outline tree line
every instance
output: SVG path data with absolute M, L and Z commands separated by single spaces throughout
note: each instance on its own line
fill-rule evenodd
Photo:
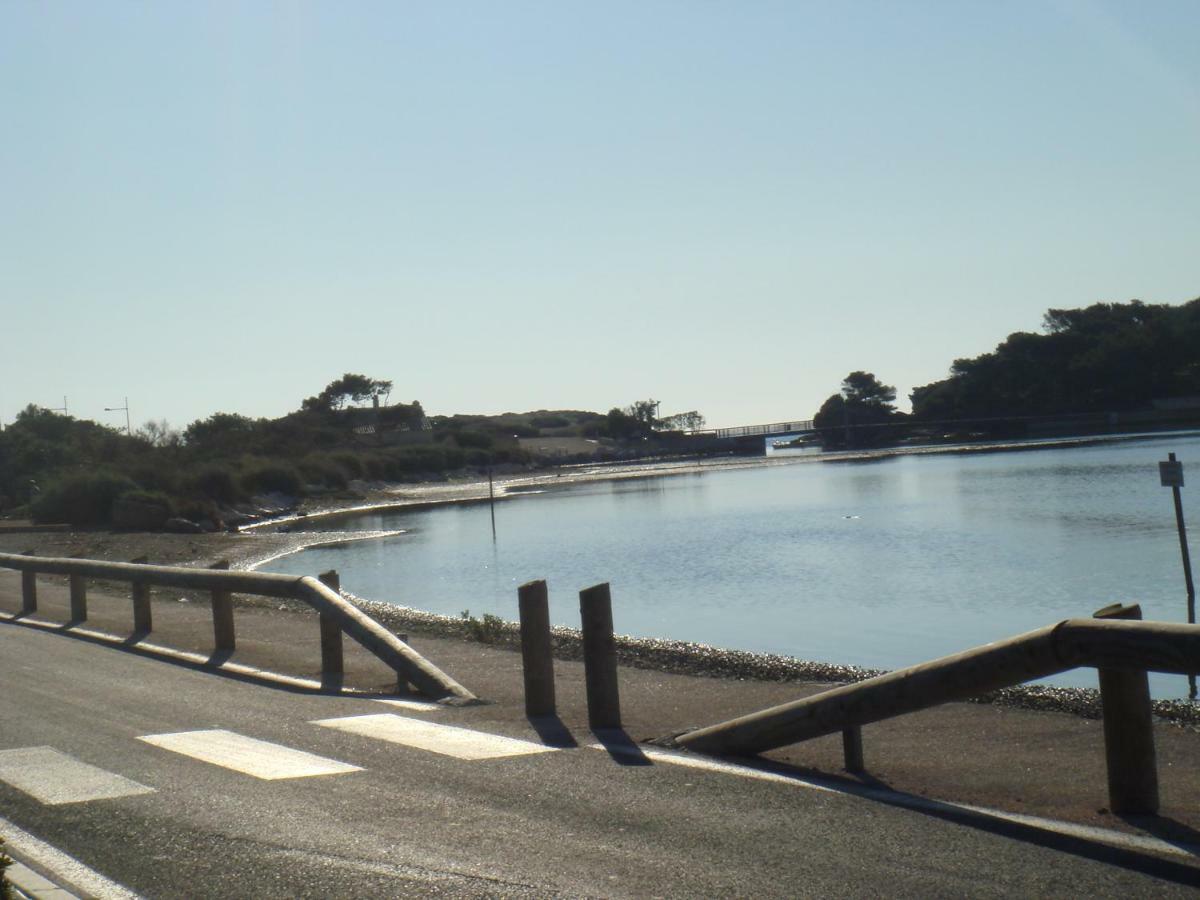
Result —
M 1102 413 L 1119 418 L 1119 414 L 1149 410 L 1167 400 L 1186 408 L 1189 398 L 1200 398 L 1200 298 L 1179 305 L 1148 304 L 1135 300 L 1124 303 L 1098 303 L 1079 309 L 1049 309 L 1044 317 L 1042 333 L 1018 332 L 1010 335 L 991 352 L 952 361 L 948 377 L 914 389 L 910 394 L 911 415 L 894 409 L 895 389 L 882 383 L 872 372 L 856 371 L 847 376 L 840 391 L 827 399 L 813 420 L 825 447 L 878 446 L 949 423 L 975 435 L 995 438 L 1022 436 L 1031 421 Z

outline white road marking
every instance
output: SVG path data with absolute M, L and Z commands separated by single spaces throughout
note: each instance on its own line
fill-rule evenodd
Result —
M 428 701 L 419 701 L 400 699 L 395 699 L 377 698 L 374 702 L 382 703 L 404 709 L 423 712 L 434 712 L 443 710 L 445 708 L 439 704 Z
M 643 755 L 652 761 L 732 775 L 740 777 L 785 784 L 825 792 L 833 792 L 832 788 L 800 777 L 714 760 L 709 758 L 684 754 L 641 745 L 616 745 L 607 747 L 599 743 L 587 745 L 591 748 L 631 756 Z
M 5 838 L 7 848 L 50 873 L 54 878 L 99 900 L 138 900 L 138 895 L 114 882 L 65 853 L 24 831 L 13 823 L 0 816 L 0 833 Z
M 452 726 L 432 723 L 393 714 L 370 714 L 314 721 L 313 724 L 416 748 L 466 760 L 478 760 L 550 752 L 556 749 L 538 743 Z
M 299 778 L 362 771 L 359 767 L 224 730 L 202 730 L 167 734 L 140 736 L 139 740 L 162 748 L 265 780 Z
M 0 779 L 46 805 L 57 805 L 132 796 L 155 792 L 153 788 L 78 760 L 51 747 L 41 746 L 0 751 Z
M 1194 858 L 1200 857 L 1200 846 L 1183 842 L 1173 843 L 1149 835 L 1138 835 L 1092 826 L 966 804 L 961 804 L 876 788 L 849 786 L 825 785 L 798 775 L 771 771 L 647 746 L 625 747 L 620 745 L 608 747 L 596 742 L 588 748 L 634 756 L 640 753 L 652 761 L 727 774 L 739 777 L 785 784 L 820 791 L 864 798 L 916 810 L 955 811 L 1003 821 L 1120 848 Z

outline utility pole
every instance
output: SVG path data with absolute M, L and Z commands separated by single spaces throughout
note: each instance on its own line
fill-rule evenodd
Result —
M 124 399 L 124 405 L 121 407 L 103 408 L 107 411 L 124 411 L 126 415 L 127 431 L 127 435 L 131 436 L 131 429 L 128 403 L 128 399 L 127 395 Z

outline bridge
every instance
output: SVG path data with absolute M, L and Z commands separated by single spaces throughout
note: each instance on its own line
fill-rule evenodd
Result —
M 783 435 L 809 433 L 815 431 L 812 420 L 798 420 L 800 421 L 781 422 L 759 425 L 750 425 L 716 429 L 698 429 L 687 433 L 693 436 L 706 436 L 718 439 L 731 439 L 749 437 L 768 437 L 774 435 Z

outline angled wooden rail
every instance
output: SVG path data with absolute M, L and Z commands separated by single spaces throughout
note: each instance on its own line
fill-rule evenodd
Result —
M 710 754 L 751 755 L 825 735 L 843 732 L 849 761 L 852 749 L 861 761 L 861 726 L 1081 667 L 1095 667 L 1103 673 L 1133 674 L 1144 683 L 1146 671 L 1186 675 L 1200 670 L 1200 625 L 1104 619 L 1071 619 L 1002 641 L 844 686 L 679 735 L 674 741 L 685 748 Z M 1134 684 L 1132 703 L 1127 699 L 1130 689 L 1118 679 L 1119 690 L 1102 690 L 1108 740 L 1110 795 L 1113 782 L 1146 781 L 1143 773 L 1112 770 L 1123 754 L 1112 742 L 1138 742 L 1150 726 L 1149 690 Z M 1115 803 L 1116 811 L 1152 812 L 1158 808 L 1156 780 L 1152 794 L 1144 789 L 1140 795 Z M 1154 766 L 1153 743 L 1150 737 L 1148 760 L 1144 751 L 1137 761 L 1117 766 Z
M 22 613 L 29 614 L 37 611 L 37 574 L 65 575 L 70 579 L 72 618 L 81 622 L 87 618 L 85 578 L 130 582 L 136 631 L 144 634 L 152 630 L 148 594 L 150 586 L 156 585 L 211 592 L 213 601 L 215 647 L 219 650 L 234 650 L 233 620 L 229 597 L 235 593 L 292 599 L 306 603 L 319 613 L 322 625 L 322 654 L 324 671 L 340 673 L 340 634 L 348 635 L 394 670 L 401 684 L 410 682 L 420 693 L 446 703 L 469 703 L 477 701 L 476 696 L 340 595 L 339 591 L 310 576 L 301 577 L 276 574 L 109 562 L 0 553 L 0 567 L 22 571 Z M 331 636 L 336 638 L 336 656 Z

